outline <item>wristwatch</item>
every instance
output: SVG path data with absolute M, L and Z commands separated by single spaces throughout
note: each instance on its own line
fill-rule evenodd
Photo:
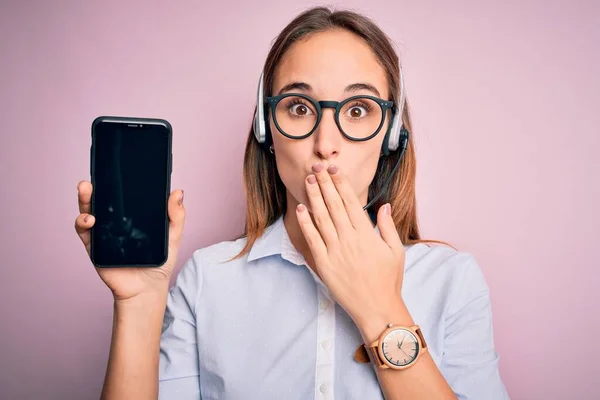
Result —
M 408 368 L 415 364 L 420 356 L 428 350 L 426 342 L 418 325 L 410 327 L 394 325 L 390 323 L 377 340 L 369 344 L 363 344 L 357 350 L 354 357 L 357 362 L 366 363 L 370 361 L 376 367 L 383 369 L 392 368 L 390 369 L 400 370 Z

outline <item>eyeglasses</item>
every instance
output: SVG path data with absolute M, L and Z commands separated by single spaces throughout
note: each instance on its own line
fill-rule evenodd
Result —
M 334 118 L 339 129 L 347 139 L 355 141 L 366 141 L 376 136 L 384 124 L 386 112 L 394 106 L 393 101 L 386 101 L 373 96 L 363 95 L 353 96 L 340 102 L 334 101 L 317 101 L 304 94 L 287 93 L 281 95 L 267 98 L 267 104 L 271 107 L 273 121 L 278 130 L 285 136 L 294 139 L 302 139 L 311 135 L 317 128 L 322 118 L 324 108 L 331 108 L 335 110 Z

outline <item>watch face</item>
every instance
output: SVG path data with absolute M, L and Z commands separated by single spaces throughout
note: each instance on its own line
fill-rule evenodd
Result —
M 385 336 L 382 342 L 382 348 L 383 354 L 387 361 L 393 365 L 401 367 L 410 364 L 416 357 L 419 351 L 419 345 L 416 337 L 411 331 L 400 328 L 391 331 Z

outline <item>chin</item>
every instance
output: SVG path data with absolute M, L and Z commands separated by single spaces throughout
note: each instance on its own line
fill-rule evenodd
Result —
M 294 206 L 294 207 L 298 205 L 298 204 L 302 204 L 307 207 L 308 211 L 312 213 L 312 209 L 309 203 L 309 201 L 308 197 L 304 188 L 303 187 L 301 191 L 296 191 L 292 192 L 288 191 L 288 197 L 290 201 Z

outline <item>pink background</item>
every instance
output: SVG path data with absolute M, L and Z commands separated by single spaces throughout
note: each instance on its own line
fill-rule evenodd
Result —
M 111 330 L 112 296 L 94 272 L 74 231 L 77 181 L 88 178 L 91 121 L 102 114 L 162 117 L 174 125 L 174 188 L 185 188 L 188 217 L 179 268 L 194 249 L 239 234 L 243 224 L 242 155 L 254 103 L 258 76 L 271 40 L 296 13 L 315 3 L 303 1 L 173 3 L 5 1 L 0 10 L 0 109 L 1 115 L 0 170 L 2 174 L 0 313 L 0 399 L 97 399 L 103 381 Z M 363 1 L 344 2 L 371 16 L 397 41 L 404 62 L 407 90 L 414 112 L 419 164 L 418 179 L 419 212 L 425 237 L 449 241 L 477 256 L 492 289 L 497 347 L 501 355 L 501 372 L 513 399 L 591 399 L 600 395 L 599 251 L 599 139 L 600 3 L 591 1 L 424 1 Z

